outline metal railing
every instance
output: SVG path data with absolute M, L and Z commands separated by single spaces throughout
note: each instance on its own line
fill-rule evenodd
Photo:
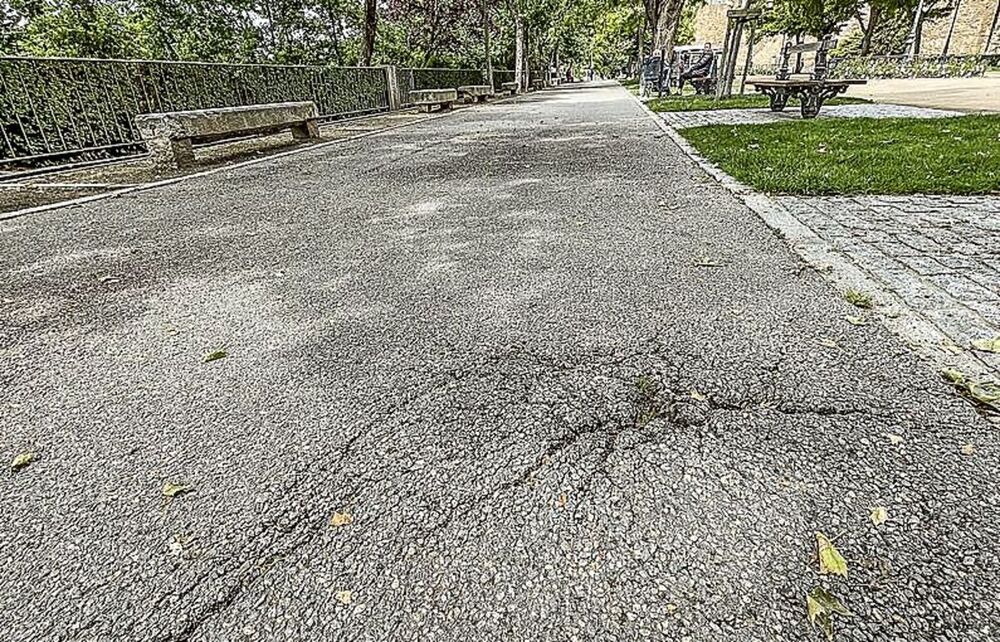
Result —
M 403 102 L 408 104 L 410 91 L 430 89 L 452 89 L 468 85 L 479 85 L 485 83 L 485 74 L 482 70 L 476 69 L 419 68 L 402 68 L 398 70 L 398 75 Z
M 140 137 L 132 120 L 139 113 L 186 110 L 305 100 L 313 100 L 326 119 L 389 109 L 387 76 L 384 68 L 343 68 L 320 66 L 231 64 L 192 62 L 10 57 L 0 57 L 0 166 L 12 163 L 28 163 L 74 156 L 110 155 L 141 151 Z
M 516 72 L 513 70 L 494 70 L 493 73 L 494 87 L 499 88 L 504 83 L 515 82 Z

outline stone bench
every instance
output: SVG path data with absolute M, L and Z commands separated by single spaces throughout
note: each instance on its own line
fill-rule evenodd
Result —
M 135 117 L 135 124 L 149 150 L 153 163 L 158 166 L 180 168 L 192 166 L 195 162 L 193 147 L 194 143 L 206 143 L 240 136 L 269 134 L 290 130 L 295 139 L 319 138 L 318 111 L 314 102 L 290 102 L 212 109 L 142 114 Z
M 506 94 L 512 96 L 516 95 L 518 91 L 518 86 L 516 82 L 506 82 L 501 84 L 501 91 Z
M 493 90 L 491 86 L 487 85 L 468 85 L 458 87 L 457 91 L 459 95 L 464 101 L 471 102 L 486 102 L 489 98 L 493 96 Z
M 442 111 L 450 110 L 453 104 L 458 101 L 458 91 L 454 89 L 429 89 L 427 90 L 415 90 L 410 92 L 409 97 L 411 103 L 419 107 L 422 112 L 429 114 L 436 105 Z

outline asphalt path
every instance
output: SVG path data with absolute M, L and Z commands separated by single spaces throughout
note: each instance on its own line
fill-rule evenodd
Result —
M 741 203 L 692 165 L 619 86 L 598 85 L 548 91 L 419 123 L 409 127 L 95 203 L 0 222 L 0 452 L 6 461 L 29 450 L 38 458 L 20 471 L 0 471 L 0 640 L 25 640 L 817 640 L 806 618 L 806 593 L 824 585 L 855 615 L 834 618 L 836 640 L 990 640 L 1000 636 L 1000 488 L 996 432 L 879 324 L 851 325 L 852 308 Z M 848 564 L 848 578 L 818 574 L 815 532 L 829 536 Z M 165 482 L 191 485 L 187 494 L 164 497 Z M 228 356 L 205 364 L 202 356 L 222 347 Z M 885 524 L 871 522 L 872 507 L 886 508 Z

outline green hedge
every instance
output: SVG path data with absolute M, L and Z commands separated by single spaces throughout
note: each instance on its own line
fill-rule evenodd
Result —
M 843 78 L 932 78 L 981 77 L 988 67 L 988 60 L 981 56 L 919 56 L 915 57 L 903 56 L 852 56 L 836 59 L 830 77 Z

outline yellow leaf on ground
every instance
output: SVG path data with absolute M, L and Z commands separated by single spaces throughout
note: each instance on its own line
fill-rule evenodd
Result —
M 961 450 L 962 454 L 970 456 L 976 452 L 976 447 L 971 444 L 967 444 L 962 446 Z
M 350 604 L 353 600 L 353 595 L 352 591 L 348 590 L 342 590 L 336 592 L 335 597 L 340 603 L 346 605 Z
M 36 460 L 37 456 L 34 452 L 23 452 L 16 455 L 11 462 L 11 469 L 15 471 L 23 468 L 27 466 L 31 463 Z
M 977 350 L 987 352 L 1000 353 L 1000 334 L 990 339 L 984 339 L 974 340 L 972 343 L 972 347 Z
M 833 640 L 833 614 L 850 617 L 854 614 L 846 608 L 837 598 L 822 587 L 815 587 L 807 596 L 807 611 L 809 620 L 812 626 L 820 628 L 828 640 Z
M 838 348 L 839 344 L 835 340 L 828 338 L 823 338 L 819 340 L 819 344 L 825 347 L 832 348 Z
M 330 519 L 331 526 L 336 527 L 340 527 L 348 525 L 353 522 L 353 517 L 351 514 L 343 512 L 335 512 Z
M 182 556 L 190 542 L 194 539 L 194 535 L 187 535 L 175 534 L 168 544 L 168 549 L 171 554 L 175 556 Z
M 189 492 L 193 490 L 193 486 L 182 484 L 177 484 L 168 482 L 163 485 L 162 493 L 164 496 L 172 498 Z
M 203 360 L 204 363 L 208 363 L 217 360 L 222 359 L 228 356 L 227 350 L 223 349 L 218 349 L 208 353 L 204 355 Z
M 885 523 L 888 518 L 887 509 L 881 506 L 876 506 L 871 509 L 870 519 L 875 526 L 880 526 Z
M 862 316 L 858 316 L 846 315 L 845 318 L 850 324 L 857 326 L 863 326 L 868 324 L 867 319 Z
M 818 547 L 818 556 L 819 560 L 820 574 L 836 574 L 847 578 L 847 563 L 831 542 L 823 533 L 817 532 L 816 535 Z
M 697 401 L 703 402 L 708 400 L 708 396 L 696 390 L 692 390 L 690 393 L 691 398 Z
M 887 436 L 892 445 L 898 445 L 903 442 L 903 437 L 899 435 L 893 434 L 888 434 Z

